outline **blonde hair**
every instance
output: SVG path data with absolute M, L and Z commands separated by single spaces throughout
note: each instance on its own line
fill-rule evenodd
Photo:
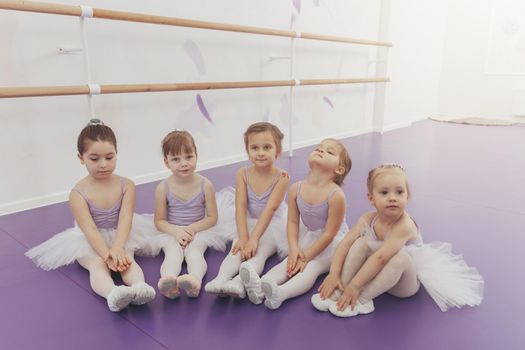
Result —
M 339 166 L 343 167 L 344 169 L 343 173 L 335 175 L 334 181 L 337 185 L 342 186 L 345 178 L 350 171 L 352 166 L 352 161 L 350 156 L 346 148 L 339 140 L 331 138 L 327 138 L 322 141 L 330 141 L 334 142 L 338 145 L 340 150 L 339 153 Z
M 197 157 L 197 149 L 194 140 L 192 136 L 189 132 L 182 130 L 176 130 L 167 134 L 164 138 L 161 143 L 162 152 L 164 157 L 167 157 L 169 154 L 176 155 L 180 154 L 184 152 L 189 153 L 194 152 Z
M 245 148 L 248 152 L 248 139 L 251 134 L 265 132 L 269 132 L 272 136 L 274 140 L 276 147 L 276 154 L 277 156 L 281 153 L 282 149 L 282 142 L 284 135 L 278 127 L 268 122 L 258 122 L 253 124 L 248 127 L 244 134 L 244 138 Z
M 405 180 L 405 184 L 407 189 L 407 194 L 410 198 L 410 191 L 406 174 L 405 169 L 400 165 L 396 163 L 384 163 L 369 171 L 367 179 L 367 188 L 369 193 L 372 193 L 373 189 L 374 183 L 378 176 L 387 172 L 392 171 L 397 171 L 401 172 Z

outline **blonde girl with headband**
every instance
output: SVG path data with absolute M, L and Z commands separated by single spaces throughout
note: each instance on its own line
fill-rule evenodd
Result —
M 80 163 L 86 167 L 88 175 L 79 181 L 70 192 L 69 202 L 75 221 L 75 227 L 58 234 L 25 253 L 43 270 L 51 270 L 76 261 L 89 272 L 91 286 L 94 292 L 107 299 L 108 308 L 115 313 L 132 304 L 142 305 L 155 298 L 155 290 L 145 282 L 142 270 L 134 259 L 134 252 L 144 247 L 144 237 L 149 235 L 151 226 L 144 217 L 134 214 L 135 200 L 135 186 L 132 181 L 124 177 L 114 174 L 117 158 L 117 144 L 115 135 L 110 128 L 97 119 L 93 119 L 81 132 L 77 141 L 78 156 Z M 116 286 L 111 276 L 111 272 L 119 272 L 125 285 Z
M 308 163 L 310 170 L 306 178 L 293 184 L 288 193 L 288 218 L 287 227 L 288 257 L 262 277 L 249 265 L 245 265 L 241 272 L 247 287 L 253 289 L 255 294 L 262 294 L 265 299 L 263 304 L 270 309 L 277 309 L 286 300 L 305 293 L 312 288 L 318 276 L 328 271 L 330 264 L 330 258 L 337 244 L 348 229 L 345 221 L 346 201 L 341 185 L 351 168 L 351 159 L 346 149 L 342 143 L 334 139 L 324 139 L 309 156 Z
M 289 184 L 289 175 L 283 170 L 276 167 L 274 163 L 281 152 L 283 135 L 277 126 L 267 122 L 259 122 L 249 126 L 244 134 L 244 145 L 252 166 L 240 168 L 237 172 L 236 177 L 235 214 L 238 239 L 233 244 L 232 249 L 223 262 L 216 278 L 205 286 L 205 290 L 210 293 L 222 295 L 227 295 L 237 298 L 245 298 L 247 291 L 249 299 L 256 303 L 261 303 L 262 297 L 248 285 L 246 290 L 238 273 L 242 262 L 245 261 L 254 270 L 261 274 L 267 259 L 278 251 L 285 251 L 286 242 L 280 242 L 277 236 L 281 235 L 286 224 L 286 205 L 283 201 Z
M 405 210 L 410 194 L 405 170 L 398 164 L 383 164 L 371 170 L 367 177 L 368 198 L 375 211 L 367 213 L 360 218 L 356 225 L 352 227 L 338 246 L 333 258 L 329 273 L 319 288 L 320 293 L 312 296 L 312 302 L 315 308 L 321 311 L 330 311 L 334 316 L 347 317 L 374 312 L 373 299 L 386 292 L 392 295 L 403 298 L 413 296 L 418 290 L 421 282 L 442 310 L 446 311 L 449 307 L 475 306 L 480 304 L 483 296 L 483 279 L 474 268 L 468 267 L 461 256 L 452 256 L 450 245 L 445 243 L 423 244 L 419 228 L 416 223 Z
M 203 277 L 207 270 L 207 264 L 204 258 L 204 254 L 208 247 L 218 250 L 224 251 L 226 247 L 226 242 L 232 239 L 234 230 L 232 229 L 234 200 L 233 191 L 228 188 L 216 194 L 212 183 L 206 178 L 196 172 L 197 160 L 197 149 L 193 138 L 189 132 L 180 130 L 175 130 L 166 135 L 161 144 L 165 164 L 172 174 L 166 179 L 160 182 L 155 191 L 155 207 L 154 222 L 157 229 L 167 238 L 172 238 L 164 242 L 162 247 L 165 256 L 160 271 L 161 278 L 158 283 L 159 292 L 166 297 L 172 299 L 178 298 L 183 290 L 188 297 L 197 297 L 200 292 Z M 187 273 L 179 276 L 184 259 L 187 265 Z M 158 242 L 157 237 L 152 237 L 152 242 Z M 153 243 L 155 247 L 159 244 Z

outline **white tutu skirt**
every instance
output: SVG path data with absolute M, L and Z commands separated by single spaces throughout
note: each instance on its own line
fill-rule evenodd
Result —
M 202 242 L 213 249 L 224 252 L 226 248 L 226 242 L 231 241 L 235 234 L 235 210 L 234 206 L 235 200 L 235 191 L 233 187 L 227 187 L 216 193 L 216 198 L 218 210 L 218 220 L 216 225 L 206 230 L 201 231 L 197 233 L 193 241 L 190 245 L 195 242 Z M 157 231 L 154 226 L 153 215 L 145 214 L 144 216 L 149 221 L 152 228 L 149 232 L 142 248 L 137 251 L 137 254 L 144 256 L 157 256 L 162 248 L 170 244 L 180 245 L 173 236 Z
M 80 258 L 91 255 L 98 255 L 91 246 L 81 229 L 75 222 L 75 226 L 55 235 L 46 241 L 26 252 L 25 255 L 34 261 L 37 266 L 45 270 L 51 270 L 66 265 L 70 264 Z M 125 247 L 126 251 L 135 252 L 143 251 L 147 253 L 147 246 L 146 242 L 154 233 L 158 233 L 153 226 L 152 221 L 142 215 L 134 214 L 132 222 L 132 227 L 127 241 Z M 109 246 L 113 244 L 117 231 L 116 229 L 99 229 L 100 234 Z
M 282 211 L 284 216 L 278 215 L 274 215 L 260 240 L 260 243 L 265 242 L 265 244 L 274 245 L 279 256 L 282 258 L 286 257 L 288 246 L 288 242 L 286 239 L 286 227 L 288 208 L 287 206 Z M 239 239 L 235 217 L 224 225 L 224 232 L 233 232 L 233 237 L 231 240 L 235 242 Z M 259 219 L 247 217 L 248 233 L 252 232 Z
M 412 258 L 416 268 L 419 280 L 443 312 L 452 307 L 461 307 L 466 305 L 473 306 L 480 305 L 483 298 L 484 282 L 483 277 L 478 273 L 477 269 L 467 265 L 462 256 L 453 254 L 451 243 L 433 242 L 429 244 L 409 245 L 404 248 Z
M 348 227 L 344 221 L 336 235 L 332 241 L 315 259 L 317 261 L 330 266 L 332 256 L 338 244 L 342 239 L 348 230 Z M 324 229 L 325 228 L 313 231 L 309 229 L 304 224 L 301 219 L 299 226 L 299 248 L 303 251 L 311 246 L 324 232 Z M 288 245 L 286 233 L 285 229 L 284 240 L 285 244 L 284 249 L 279 251 L 279 256 L 286 257 L 288 254 Z M 282 241 L 279 246 L 283 248 Z M 278 237 L 282 240 L 283 240 L 283 237 Z

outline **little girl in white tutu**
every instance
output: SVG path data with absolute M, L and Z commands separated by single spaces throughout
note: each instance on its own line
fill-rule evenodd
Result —
M 88 175 L 77 183 L 70 193 L 69 203 L 76 222 L 74 227 L 56 235 L 25 253 L 42 269 L 49 270 L 78 261 L 80 265 L 89 271 L 91 286 L 95 293 L 107 299 L 108 308 L 114 312 L 120 311 L 131 303 L 139 305 L 151 301 L 155 296 L 155 290 L 144 282 L 143 272 L 134 259 L 134 252 L 145 247 L 146 237 L 151 235 L 152 226 L 144 217 L 134 214 L 135 200 L 135 185 L 131 180 L 114 174 L 117 157 L 117 143 L 113 131 L 97 119 L 92 119 L 79 135 L 77 144 L 78 154 L 81 164 L 86 166 Z M 120 273 L 125 285 L 116 286 L 111 276 L 111 271 Z
M 246 290 L 238 273 L 242 262 L 247 262 L 255 271 L 262 272 L 266 260 L 272 255 L 285 249 L 286 242 L 278 246 L 282 240 L 277 237 L 282 234 L 286 224 L 286 205 L 283 201 L 289 184 L 289 177 L 286 172 L 274 166 L 274 162 L 281 152 L 283 135 L 275 125 L 267 122 L 259 122 L 249 126 L 244 134 L 245 149 L 253 166 L 237 170 L 236 178 L 236 190 L 235 207 L 236 225 L 238 238 L 233 245 L 232 249 L 222 263 L 217 277 L 205 286 L 205 292 L 222 295 L 227 295 L 237 298 L 245 298 L 247 292 L 250 300 L 255 303 L 260 303 L 262 299 L 262 294 L 253 293 L 251 286 L 247 286 Z
M 161 245 L 165 256 L 160 271 L 161 277 L 158 283 L 159 291 L 166 297 L 172 299 L 179 297 L 182 289 L 188 297 L 197 297 L 200 292 L 203 277 L 207 270 L 207 264 L 204 258 L 204 253 L 208 247 L 218 250 L 224 251 L 227 242 L 232 240 L 233 235 L 234 199 L 233 188 L 227 188 L 216 194 L 213 185 L 209 180 L 195 172 L 197 161 L 197 149 L 193 138 L 188 131 L 176 130 L 166 135 L 161 144 L 165 164 L 172 173 L 168 178 L 160 182 L 155 193 L 155 209 L 154 222 L 157 229 L 164 233 L 159 236 L 150 237 L 149 242 L 153 255 L 158 254 L 157 248 Z M 180 275 L 182 263 L 186 260 L 188 274 Z
M 396 164 L 383 164 L 371 170 L 367 178 L 368 198 L 377 211 L 364 214 L 347 234 L 338 246 L 333 258 L 330 271 L 319 288 L 320 293 L 312 296 L 312 302 L 315 308 L 321 311 L 329 311 L 336 316 L 347 317 L 374 312 L 373 299 L 386 292 L 398 297 L 410 297 L 418 291 L 421 282 L 443 312 L 451 307 L 476 306 L 482 302 L 484 281 L 475 268 L 469 267 L 461 256 L 452 255 L 449 243 L 439 243 L 423 244 L 418 226 L 405 210 L 410 193 L 404 168 Z

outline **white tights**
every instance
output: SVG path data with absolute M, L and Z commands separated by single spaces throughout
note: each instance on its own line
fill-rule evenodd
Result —
M 89 255 L 77 260 L 81 266 L 88 270 L 90 275 L 90 283 L 94 292 L 105 298 L 109 295 L 110 291 L 116 287 L 116 286 L 111 276 L 111 272 L 101 257 L 97 255 Z M 131 262 L 131 264 L 127 271 L 121 273 L 122 279 L 126 285 L 130 286 L 137 282 L 144 282 L 144 275 L 142 270 L 135 260 L 132 252 L 126 252 Z
M 160 273 L 161 277 L 167 277 L 169 276 L 178 277 L 181 271 L 183 261 L 186 260 L 188 273 L 200 281 L 202 280 L 207 270 L 207 265 L 204 254 L 208 246 L 203 240 L 194 240 L 184 249 L 176 242 L 171 243 L 163 248 L 164 254 L 165 256 L 160 269 Z
M 405 251 L 401 250 L 390 259 L 379 273 L 368 283 L 363 288 L 359 298 L 360 303 L 369 302 L 378 296 L 386 292 L 397 297 L 408 297 L 413 295 L 418 291 L 420 284 L 417 278 L 417 272 L 410 256 Z M 371 249 L 369 248 L 367 238 L 361 236 L 353 244 L 349 250 L 343 266 L 341 279 L 344 287 L 347 285 L 362 266 L 366 260 L 372 253 Z M 335 293 L 332 296 L 334 299 Z
M 279 290 L 279 294 L 283 301 L 308 292 L 313 286 L 320 275 L 328 271 L 329 267 L 329 263 L 323 263 L 314 259 L 309 262 L 303 272 L 300 272 L 290 278 L 287 276 L 287 263 L 288 259 L 286 259 L 271 269 L 263 278 L 268 278 L 275 282 L 278 286 Z
M 259 276 L 263 271 L 266 260 L 271 256 L 277 252 L 277 248 L 272 238 L 265 235 L 263 235 L 259 242 L 255 256 L 248 260 L 254 268 Z M 224 282 L 233 279 L 240 283 L 239 269 L 242 262 L 240 252 L 234 255 L 230 251 L 221 264 L 218 274 L 215 280 L 220 282 Z

